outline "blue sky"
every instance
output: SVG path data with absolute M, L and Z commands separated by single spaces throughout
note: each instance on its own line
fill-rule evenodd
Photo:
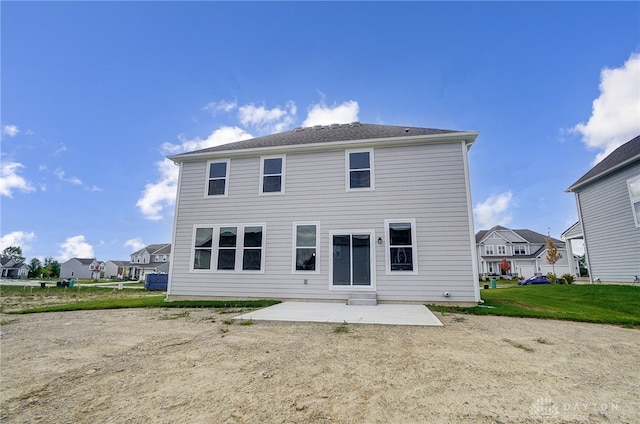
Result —
M 574 196 L 563 191 L 609 151 L 640 133 L 640 2 L 258 2 L 1 2 L 1 105 L 0 248 L 20 244 L 26 257 L 124 259 L 144 245 L 171 241 L 177 169 L 165 155 L 308 125 L 356 121 L 481 132 L 470 152 L 470 170 L 476 231 L 496 225 L 530 229 L 557 237 L 577 220 Z

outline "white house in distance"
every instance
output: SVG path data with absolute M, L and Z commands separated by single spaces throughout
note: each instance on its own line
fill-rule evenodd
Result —
M 168 300 L 192 298 L 264 298 L 345 301 L 358 297 L 374 298 L 382 302 L 457 302 L 471 304 L 479 301 L 478 272 L 476 259 L 467 153 L 479 133 L 411 127 L 353 123 L 308 127 L 177 155 L 169 157 L 180 167 L 172 246 L 173 250 L 167 295 Z
M 140 281 L 144 281 L 146 274 L 155 273 L 168 273 L 171 253 L 171 243 L 163 243 L 161 244 L 151 244 L 131 254 L 129 267 L 129 275 L 134 278 Z
M 94 258 L 71 258 L 60 265 L 60 277 L 67 279 L 76 278 L 89 279 L 96 279 L 100 278 L 103 264 Z
M 23 261 L 21 262 L 11 258 L 0 258 L 0 277 L 5 278 L 26 279 L 28 276 L 28 272 L 29 270 L 27 264 Z
M 500 263 L 506 258 L 511 267 L 510 275 L 518 276 L 527 278 L 536 275 L 545 275 L 550 272 L 555 272 L 558 277 L 566 273 L 575 274 L 570 265 L 569 258 L 564 242 L 552 238 L 553 243 L 562 257 L 553 265 L 548 263 L 546 259 L 547 255 L 546 236 L 542 234 L 526 229 L 512 230 L 499 225 L 487 230 L 483 230 L 476 233 L 476 243 L 477 259 L 480 264 L 480 273 L 482 277 L 506 275 L 500 268 Z
M 104 277 L 110 279 L 129 279 L 131 266 L 130 261 L 109 260 L 104 263 Z
M 584 239 L 586 261 L 590 279 L 598 279 L 603 282 L 632 282 L 635 276 L 640 276 L 640 134 L 615 150 L 570 186 L 567 191 L 575 194 L 578 211 L 579 224 L 564 234 L 566 239 L 579 238 Z

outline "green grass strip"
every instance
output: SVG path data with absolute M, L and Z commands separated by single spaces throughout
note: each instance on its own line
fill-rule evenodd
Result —
M 640 287 L 616 285 L 540 285 L 536 286 L 518 286 L 514 287 L 481 291 L 481 296 L 484 301 L 484 305 L 464 308 L 429 305 L 433 310 L 481 315 L 493 315 L 552 319 L 634 326 L 640 326 Z
M 6 312 L 8 314 L 22 314 L 52 312 L 61 312 L 83 310 L 97 310 L 131 308 L 258 308 L 270 306 L 281 302 L 277 300 L 224 300 L 180 301 L 166 302 L 164 294 L 159 296 L 150 296 L 131 298 L 123 298 L 82 301 L 71 303 L 45 306 L 14 311 Z

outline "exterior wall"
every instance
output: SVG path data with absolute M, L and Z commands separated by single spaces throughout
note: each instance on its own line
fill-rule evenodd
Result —
M 257 297 L 293 299 L 346 299 L 353 290 L 332 288 L 328 282 L 331 250 L 330 232 L 338 230 L 372 230 L 374 234 L 371 246 L 375 253 L 375 290 L 380 301 L 449 301 L 476 302 L 477 280 L 473 266 L 472 230 L 469 224 L 470 206 L 468 201 L 464 157 L 467 148 L 463 142 L 373 149 L 375 190 L 349 192 L 345 188 L 345 149 L 309 153 L 287 153 L 286 159 L 285 195 L 259 195 L 260 156 L 231 158 L 228 197 L 205 197 L 206 161 L 182 163 L 172 247 L 172 263 L 168 296 Z M 264 273 L 191 272 L 194 225 L 228 225 L 265 223 L 264 241 L 265 245 Z M 417 273 L 413 275 L 395 273 L 387 275 L 385 257 L 386 248 L 385 219 L 415 219 L 418 251 Z M 319 242 L 316 261 L 317 273 L 294 273 L 293 268 L 293 222 L 319 222 Z M 443 297 L 444 290 L 450 292 L 450 298 Z M 376 241 L 379 237 L 384 241 L 380 245 Z
M 576 193 L 585 242 L 585 248 L 590 271 L 590 277 L 594 280 L 598 278 L 604 282 L 632 282 L 634 275 L 640 275 L 640 229 L 635 224 L 626 181 L 631 178 L 640 175 L 640 163 L 636 163 L 580 189 Z
M 89 279 L 93 277 L 91 267 L 90 265 L 84 265 L 76 259 L 71 259 L 61 265 L 60 278 L 84 278 Z

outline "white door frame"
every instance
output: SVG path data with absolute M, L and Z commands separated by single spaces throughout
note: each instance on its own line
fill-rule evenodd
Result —
M 371 229 L 347 229 L 345 230 L 334 230 L 329 232 L 329 274 L 328 278 L 329 282 L 329 289 L 333 290 L 352 291 L 356 290 L 365 291 L 376 291 L 376 254 L 375 249 L 376 245 L 375 230 Z M 333 285 L 333 237 L 336 235 L 347 235 L 351 236 L 356 235 L 368 235 L 370 242 L 370 285 L 354 285 L 352 281 L 350 285 Z M 353 271 L 353 264 L 351 264 L 351 268 Z

